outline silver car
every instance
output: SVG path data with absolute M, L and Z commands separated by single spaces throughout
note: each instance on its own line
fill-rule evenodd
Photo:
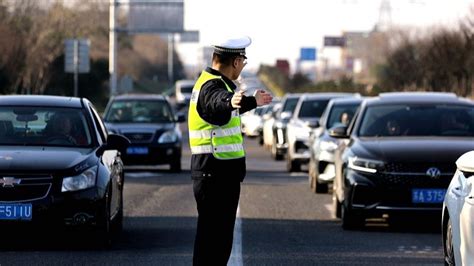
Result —
M 349 98 L 338 98 L 330 101 L 319 122 L 319 127 L 312 132 L 310 139 L 310 160 L 308 168 L 308 175 L 310 187 L 314 193 L 327 193 L 329 184 L 333 182 L 335 176 L 334 153 L 338 146 L 341 140 L 333 138 L 329 135 L 329 131 L 333 126 L 347 125 L 349 124 L 357 109 L 362 101 L 362 98 L 358 97 L 351 97 Z
M 310 155 L 309 150 L 309 139 L 311 130 L 319 125 L 318 122 L 328 103 L 331 99 L 343 97 L 350 97 L 356 95 L 351 93 L 308 93 L 301 96 L 298 102 L 286 129 L 287 149 L 287 168 L 288 172 L 296 172 L 301 170 L 301 165 L 309 162 Z

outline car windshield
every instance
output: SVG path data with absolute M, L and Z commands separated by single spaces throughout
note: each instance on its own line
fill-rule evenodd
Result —
M 105 115 L 105 122 L 122 123 L 157 123 L 170 122 L 174 121 L 173 114 L 169 105 L 165 100 L 131 100 L 123 101 L 122 100 L 113 102 Z
M 302 102 L 298 117 L 320 117 L 324 111 L 329 101 L 330 100 L 306 100 Z
M 59 108 L 15 106 L 9 106 L 7 107 L 0 107 L 0 143 L 3 145 L 22 145 L 27 146 L 31 145 L 46 146 L 66 146 L 70 147 L 91 145 L 92 139 L 87 121 L 81 109 L 67 108 Z
M 357 104 L 356 104 L 334 105 L 330 112 L 328 120 L 326 126 L 327 130 L 335 126 L 347 126 L 350 122 L 357 109 L 359 106 L 358 102 Z
M 403 105 L 389 105 L 368 107 L 364 114 L 358 131 L 359 136 L 370 137 L 424 136 L 463 137 L 474 137 L 474 108 L 469 106 L 441 105 Z

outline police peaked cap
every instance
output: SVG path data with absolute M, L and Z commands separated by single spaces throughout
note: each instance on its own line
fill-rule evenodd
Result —
M 252 42 L 250 37 L 246 36 L 241 36 L 243 37 L 236 37 L 225 39 L 212 45 L 214 48 L 214 53 L 219 54 L 231 54 L 245 56 L 246 52 L 245 53 L 245 48 L 249 46 Z

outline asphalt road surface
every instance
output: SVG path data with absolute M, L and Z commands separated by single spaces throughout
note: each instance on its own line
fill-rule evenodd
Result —
M 420 220 L 415 217 L 403 217 L 402 223 L 393 225 L 382 221 L 372 221 L 366 228 L 356 231 L 343 231 L 339 220 L 331 216 L 331 194 L 316 195 L 309 190 L 306 172 L 292 174 L 286 173 L 284 162 L 271 160 L 269 152 L 260 147 L 255 139 L 246 139 L 248 173 L 242 187 L 232 255 L 229 265 L 424 265 L 443 265 L 439 220 Z M 168 173 L 166 165 L 157 169 L 127 170 L 124 197 L 125 210 L 124 231 L 108 251 L 93 246 L 93 240 L 87 236 L 70 232 L 37 229 L 32 232 L 11 232 L 10 236 L 0 241 L 0 265 L 191 265 L 197 213 L 193 196 L 189 170 L 190 155 L 185 138 L 183 162 L 184 171 L 179 174 Z

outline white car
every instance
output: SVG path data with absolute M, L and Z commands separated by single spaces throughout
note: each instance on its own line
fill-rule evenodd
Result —
M 474 265 L 474 192 L 473 188 L 474 182 L 474 150 L 461 155 L 456 162 L 457 170 L 452 179 L 445 196 L 443 209 L 442 222 L 443 244 L 444 251 L 445 265 Z
M 194 80 L 177 80 L 175 84 L 175 91 L 176 101 L 177 105 L 181 107 L 189 104 L 189 102 L 195 82 Z
M 282 104 L 281 103 L 277 103 L 271 108 L 271 112 L 269 112 L 263 115 L 263 146 L 268 149 L 270 149 L 273 143 L 273 125 L 275 121 L 275 118 L 281 108 Z
M 263 110 L 264 112 L 264 107 L 258 107 L 254 109 L 245 113 L 241 116 L 242 131 L 246 136 L 251 137 L 258 137 L 260 134 L 262 130 L 263 126 L 263 120 L 261 114 Z

